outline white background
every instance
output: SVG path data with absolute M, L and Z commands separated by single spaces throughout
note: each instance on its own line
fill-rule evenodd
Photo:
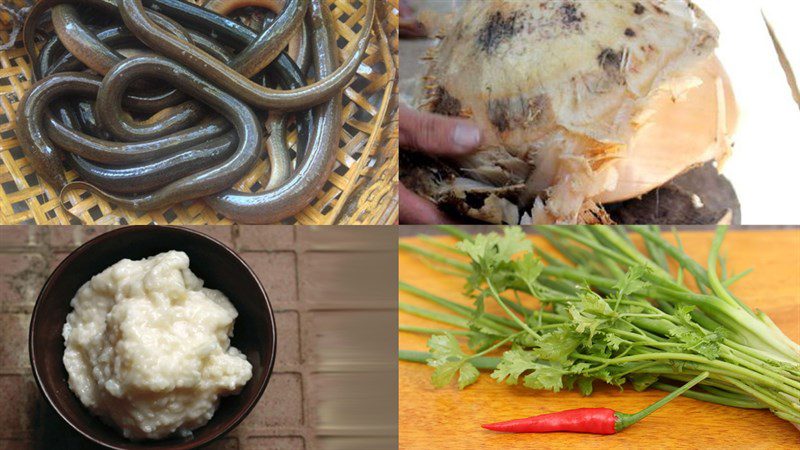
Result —
M 800 224 L 800 116 L 800 106 L 794 102 L 785 74 L 781 67 L 762 15 L 763 8 L 793 66 L 796 75 L 800 75 L 800 0 L 696 0 L 697 4 L 706 11 L 721 30 L 720 47 L 716 52 L 731 77 L 741 113 L 738 129 L 734 136 L 735 146 L 732 156 L 722 171 L 733 183 L 742 205 L 742 224 Z

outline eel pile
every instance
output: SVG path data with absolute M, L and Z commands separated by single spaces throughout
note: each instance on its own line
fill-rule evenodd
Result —
M 354 77 L 369 45 L 376 0 L 364 1 L 366 11 L 353 54 L 339 64 L 331 14 L 324 0 L 207 0 L 203 7 L 180 0 L 42 0 L 32 8 L 23 28 L 23 40 L 37 80 L 21 101 L 17 114 L 17 133 L 23 150 L 39 177 L 61 194 L 74 189 L 85 189 L 115 204 L 143 212 L 200 197 L 219 214 L 241 223 L 273 223 L 294 215 L 312 202 L 332 172 L 341 128 L 341 93 Z M 267 147 L 270 174 L 264 192 L 240 192 L 232 188 L 257 164 L 262 147 Z M 257 31 L 225 15 L 247 6 L 263 7 L 274 13 L 265 16 Z M 293 116 L 299 136 L 294 164 L 285 138 Z M 47 16 L 55 33 L 39 48 L 36 41 L 37 30 L 45 30 Z M 63 158 L 78 172 L 82 180 L 67 182 Z

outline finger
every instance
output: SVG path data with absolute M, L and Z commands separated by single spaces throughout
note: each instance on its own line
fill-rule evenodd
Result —
M 401 224 L 450 224 L 454 223 L 432 203 L 420 197 L 409 190 L 404 185 L 400 184 L 399 189 L 399 195 L 400 207 L 399 220 Z
M 428 33 L 424 25 L 420 22 L 414 19 L 401 19 L 399 24 L 400 36 L 402 38 L 416 38 L 427 37 Z
M 467 154 L 476 150 L 482 143 L 483 135 L 479 127 L 469 120 L 460 119 L 417 111 L 401 104 L 400 111 L 400 147 L 417 150 L 440 156 L 455 156 Z

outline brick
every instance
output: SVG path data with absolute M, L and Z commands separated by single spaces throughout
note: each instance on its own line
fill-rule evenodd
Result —
M 310 334 L 307 346 L 311 351 L 307 358 L 317 367 L 329 364 L 339 365 L 356 364 L 396 364 L 397 332 L 398 319 L 396 309 L 381 311 L 315 311 L 310 313 L 310 328 L 315 331 Z
M 275 313 L 277 334 L 278 338 L 276 364 L 276 370 L 280 370 L 281 365 L 292 364 L 300 364 L 300 344 L 299 317 L 297 312 L 291 311 Z
M 305 250 L 316 251 L 357 251 L 396 250 L 398 244 L 397 229 L 393 227 L 336 226 L 304 226 L 297 229 L 297 238 L 298 246 Z
M 185 226 L 182 228 L 185 228 L 200 232 L 220 241 L 230 248 L 234 248 L 232 233 L 232 227 L 228 226 Z
M 264 449 L 277 450 L 302 450 L 306 449 L 304 439 L 301 437 L 269 437 L 255 436 L 247 439 L 244 448 L 248 450 L 260 450 Z
M 361 308 L 395 308 L 397 300 L 397 252 L 361 252 L 349 253 L 335 252 L 327 253 L 309 252 L 300 254 L 298 267 L 300 286 L 299 298 L 317 308 L 331 308 L 347 306 Z
M 27 368 L 30 366 L 28 356 L 28 331 L 30 320 L 30 314 L 0 314 L 0 349 L 0 370 Z
M 46 279 L 46 262 L 40 254 L 0 254 L 0 304 L 2 311 L 10 311 L 27 310 L 32 307 L 41 288 Z
M 39 396 L 31 375 L 0 375 L 0 405 L 4 405 L 0 410 L 0 438 L 13 438 L 23 436 L 24 432 L 31 430 L 35 422 L 35 417 L 37 409 L 36 404 Z
M 0 449 L 9 450 L 25 450 L 35 448 L 34 441 L 31 439 L 0 439 Z
M 203 447 L 203 449 L 208 450 L 236 450 L 240 448 L 239 439 L 235 437 L 227 437 L 222 439 L 217 440 L 212 443 L 208 445 Z
M 32 244 L 28 226 L 2 226 L 0 229 L 0 247 L 20 247 Z
M 270 426 L 291 426 L 303 424 L 303 402 L 302 383 L 300 374 L 273 374 L 267 387 L 260 401 L 246 419 L 242 422 L 241 427 L 252 429 L 263 429 Z
M 49 242 L 51 246 L 58 248 L 72 248 L 76 247 L 76 243 L 80 240 L 81 231 L 79 226 L 52 226 L 48 227 L 42 227 L 42 232 L 50 238 L 44 242 Z
M 263 251 L 286 250 L 293 250 L 295 242 L 293 226 L 289 225 L 272 225 L 267 227 L 263 226 L 243 225 L 239 227 L 239 235 L 237 241 L 239 249 L 246 251 Z
M 311 425 L 318 428 L 335 429 L 365 429 L 376 428 L 389 429 L 398 425 L 397 369 L 380 372 L 322 373 L 311 374 L 309 390 L 314 393 L 314 401 L 308 405 L 311 416 Z
M 80 240 L 75 244 L 80 245 L 92 239 L 113 229 L 119 227 L 113 226 L 85 226 L 81 228 Z
M 245 261 L 250 265 L 261 281 L 266 290 L 271 302 L 285 302 L 297 300 L 296 267 L 294 253 L 288 252 L 266 253 L 254 253 L 250 252 L 241 254 Z
M 47 228 L 45 232 L 49 233 L 49 242 L 53 247 L 63 249 L 73 249 L 94 238 L 115 228 L 115 226 L 56 226 Z

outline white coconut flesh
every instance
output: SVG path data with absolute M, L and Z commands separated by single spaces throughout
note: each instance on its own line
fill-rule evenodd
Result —
M 615 188 L 594 198 L 599 203 L 610 203 L 638 197 L 662 185 L 684 172 L 698 165 L 715 160 L 719 169 L 731 152 L 732 136 L 737 123 L 738 113 L 730 80 L 716 56 L 701 63 L 693 73 L 701 83 L 675 98 L 666 90 L 654 97 L 650 104 L 652 115 L 643 114 L 643 122 L 628 144 L 622 156 L 614 165 L 618 178 Z
M 490 0 L 466 3 L 435 49 L 427 78 L 426 108 L 435 112 L 470 117 L 487 130 L 484 148 L 477 154 L 453 162 L 465 175 L 485 184 L 500 187 L 525 183 L 517 203 L 538 221 L 575 222 L 592 202 L 618 201 L 642 195 L 693 166 L 712 159 L 721 159 L 729 152 L 728 138 L 735 125 L 735 104 L 727 77 L 713 54 L 719 32 L 701 10 L 686 0 L 520 1 Z

